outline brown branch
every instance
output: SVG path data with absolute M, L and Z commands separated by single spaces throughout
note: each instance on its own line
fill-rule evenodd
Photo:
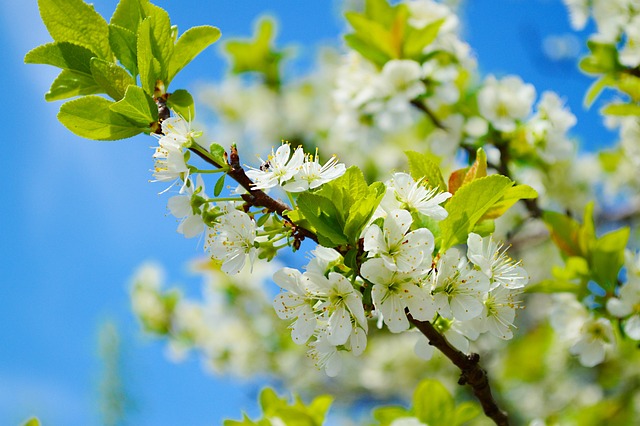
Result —
M 445 126 L 442 123 L 428 107 L 421 101 L 417 99 L 410 100 L 410 104 L 425 113 L 436 127 L 443 130 L 447 130 Z
M 416 320 L 407 312 L 407 317 L 412 324 L 428 338 L 429 344 L 437 348 L 461 370 L 461 374 L 458 384 L 463 385 L 468 384 L 472 389 L 474 394 L 481 404 L 486 416 L 490 418 L 499 426 L 509 426 L 509 421 L 507 414 L 499 408 L 493 397 L 486 371 L 481 368 L 479 364 L 480 357 L 477 353 L 465 354 L 454 347 L 448 342 L 444 336 L 440 334 L 430 322 Z
M 499 149 L 500 155 L 500 163 L 493 166 L 499 173 L 513 180 L 508 164 L 510 160 L 510 156 L 507 145 L 503 143 L 494 143 L 494 146 Z M 532 218 L 541 218 L 543 213 L 542 209 L 538 206 L 537 198 L 532 199 L 525 199 L 521 200 L 525 205 L 529 213 Z

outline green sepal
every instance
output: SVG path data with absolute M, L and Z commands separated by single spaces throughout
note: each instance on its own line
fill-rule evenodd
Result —
M 82 46 L 68 42 L 54 42 L 42 45 L 33 49 L 26 54 L 24 61 L 31 64 L 42 64 L 51 65 L 63 69 L 72 70 L 89 75 L 91 74 L 90 65 L 91 58 L 97 56 L 92 51 Z
M 53 82 L 49 90 L 45 95 L 45 101 L 51 101 L 62 100 L 77 96 L 104 93 L 104 90 L 95 82 L 94 78 L 90 75 L 70 70 L 63 70 L 56 78 Z
M 126 90 L 123 99 L 109 106 L 111 110 L 126 117 L 140 127 L 148 130 L 151 124 L 158 121 L 158 109 L 156 104 L 152 98 L 141 88 L 131 84 Z
M 221 33 L 218 28 L 210 26 L 199 26 L 188 29 L 184 34 L 182 34 L 174 46 L 174 50 L 168 65 L 168 75 L 167 80 L 171 81 L 180 70 L 182 69 L 206 48 L 217 41 L 220 37 Z
M 98 58 L 93 58 L 91 61 L 91 72 L 94 79 L 104 90 L 107 94 L 115 100 L 118 101 L 124 97 L 127 89 L 130 85 L 135 85 L 136 82 L 126 70 L 113 62 L 108 62 Z
M 83 97 L 67 102 L 62 105 L 58 114 L 58 118 L 62 124 L 75 134 L 82 137 L 95 140 L 116 140 L 131 137 L 141 133 L 141 129 L 121 115 L 115 112 L 111 111 L 110 107 L 114 103 L 102 97 L 92 95 Z
M 188 91 L 183 89 L 179 89 L 169 94 L 167 101 L 167 106 L 182 117 L 189 122 L 194 119 L 196 114 L 194 100 L 192 96 Z
M 101 15 L 95 11 L 94 7 L 80 0 L 38 0 L 39 9 L 43 21 L 48 31 L 54 40 L 58 42 L 68 42 L 83 46 L 95 53 L 101 58 L 111 60 L 112 52 L 109 43 L 109 33 L 107 23 Z

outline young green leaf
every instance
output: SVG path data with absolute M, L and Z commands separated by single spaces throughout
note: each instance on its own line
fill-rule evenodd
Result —
M 524 199 L 533 199 L 538 197 L 537 191 L 527 185 L 515 185 L 507 190 L 506 192 L 500 200 L 484 214 L 480 220 L 495 219 L 501 216 L 518 201 Z
M 300 211 L 308 222 L 317 230 L 318 239 L 321 245 L 331 248 L 346 244 L 348 241 L 343 232 L 344 224 L 341 220 L 338 209 L 333 202 L 329 199 L 319 195 L 306 192 L 300 194 L 297 200 L 297 204 Z
M 356 199 L 349 209 L 344 229 L 344 233 L 351 244 L 356 245 L 364 228 L 370 220 L 385 194 L 385 185 L 381 182 L 376 182 L 368 188 L 367 195 L 362 198 Z
M 218 40 L 221 34 L 218 28 L 210 26 L 201 26 L 191 28 L 184 33 L 178 40 L 174 47 L 174 51 L 168 66 L 168 81 L 171 81 L 178 72 L 206 48 Z
M 63 70 L 57 77 L 52 84 L 49 90 L 45 95 L 45 101 L 53 101 L 66 99 L 77 96 L 104 93 L 104 90 L 95 82 L 94 78 L 90 75 L 70 70 Z
M 640 105 L 638 105 L 627 103 L 612 103 L 601 109 L 601 113 L 606 115 L 623 116 L 640 116 Z
M 110 106 L 114 103 L 106 99 L 98 96 L 85 96 L 80 98 L 70 101 L 62 105 L 58 114 L 58 118 L 63 125 L 76 135 L 90 139 L 97 140 L 114 140 L 126 138 L 139 134 L 142 130 L 121 115 L 110 110 Z
M 224 188 L 226 173 L 223 173 L 219 179 L 217 181 L 214 188 L 214 195 L 215 197 L 219 196 Z M 263 217 L 267 217 L 269 215 L 263 215 Z
M 91 58 L 97 56 L 92 51 L 79 45 L 68 42 L 53 42 L 35 48 L 26 54 L 25 59 L 25 63 L 36 64 L 45 64 L 54 66 L 63 69 L 73 70 L 79 72 L 89 75 L 91 74 L 90 67 L 90 62 Z
M 467 401 L 457 405 L 453 414 L 453 426 L 461 426 L 479 416 L 483 413 L 481 408 L 475 403 Z
M 450 425 L 453 419 L 454 409 L 454 399 L 445 387 L 439 382 L 435 380 L 425 380 L 419 384 L 414 393 L 413 400 L 413 410 L 416 416 L 421 422 L 431 425 Z
M 94 10 L 94 8 L 81 0 L 38 0 L 39 9 L 43 21 L 47 29 L 54 40 L 60 42 L 68 42 L 83 46 L 95 53 L 101 58 L 111 60 L 112 54 L 109 43 L 109 33 L 107 23 L 101 15 Z
M 146 1 L 142 6 L 147 17 L 144 21 L 149 21 L 149 42 L 151 47 L 152 55 L 156 60 L 160 66 L 159 73 L 156 78 L 162 81 L 167 85 L 168 66 L 172 56 L 174 47 L 174 41 L 172 35 L 172 29 L 169 14 L 163 9 Z M 138 61 L 138 66 L 141 67 L 141 65 Z
M 408 159 L 410 173 L 413 178 L 417 181 L 423 178 L 430 188 L 437 188 L 441 191 L 447 191 L 447 187 L 441 173 L 439 166 L 431 159 L 429 155 L 420 153 L 413 151 L 404 151 Z
M 399 58 L 400 54 L 398 47 L 394 44 L 391 32 L 381 24 L 368 18 L 362 14 L 355 12 L 346 12 L 345 17 L 361 40 L 366 40 L 371 45 L 382 52 L 390 58 Z
M 210 146 L 209 151 L 214 160 L 219 166 L 224 167 L 228 164 L 227 163 L 225 159 L 225 150 L 221 145 L 214 143 L 213 142 Z
M 98 58 L 93 58 L 91 61 L 91 72 L 96 83 L 101 86 L 108 95 L 117 101 L 123 98 L 128 87 L 136 84 L 135 80 L 130 76 L 125 69 L 112 62 L 108 62 Z
M 253 39 L 245 40 L 236 40 L 228 41 L 223 47 L 231 57 L 232 71 L 237 74 L 247 72 L 255 72 L 262 73 L 267 84 L 271 86 L 278 86 L 280 83 L 280 62 L 284 56 L 282 52 L 274 50 L 272 46 L 276 30 L 274 21 L 267 18 L 263 18 L 256 24 L 255 34 Z
M 465 242 L 468 235 L 486 212 L 498 202 L 513 184 L 509 178 L 499 175 L 493 175 L 477 179 L 461 187 L 446 204 L 446 208 L 449 213 L 448 217 L 439 223 L 442 234 L 442 250 L 445 250 L 457 244 Z
M 582 256 L 583 254 L 579 241 L 580 225 L 576 220 L 561 213 L 549 211 L 544 211 L 542 217 L 543 220 L 549 229 L 551 238 L 558 248 L 567 256 Z
M 111 47 L 116 57 L 125 68 L 134 76 L 138 74 L 137 59 L 137 41 L 136 34 L 130 30 L 114 24 L 109 24 L 109 39 Z
M 423 52 L 426 46 L 430 45 L 436 38 L 443 23 L 444 23 L 445 19 L 441 19 L 431 23 L 420 29 L 410 28 L 406 33 L 403 49 L 403 57 L 406 58 L 418 60 L 423 56 Z
M 593 279 L 606 290 L 610 291 L 616 288 L 618 275 L 624 263 L 624 254 L 630 233 L 630 229 L 625 227 L 604 235 L 598 239 L 591 252 L 590 259 L 590 264 L 593 275 Z
M 183 89 L 180 89 L 173 92 L 168 96 L 167 101 L 167 106 L 173 110 L 178 114 L 188 121 L 192 121 L 195 117 L 195 106 L 193 98 L 191 94 L 187 91 Z
M 153 99 L 141 88 L 131 84 L 127 89 L 123 99 L 109 106 L 111 110 L 126 117 L 140 127 L 145 129 L 149 128 L 151 123 L 155 123 L 158 119 L 158 109 Z
M 154 55 L 154 51 L 152 37 L 151 19 L 147 18 L 139 25 L 137 37 L 137 64 L 140 77 L 141 85 L 148 94 L 154 95 L 157 82 L 161 79 L 162 72 L 160 63 Z
M 126 29 L 135 34 L 136 34 L 140 23 L 146 16 L 143 6 L 143 4 L 148 4 L 149 0 L 120 0 L 110 20 L 110 24 Z

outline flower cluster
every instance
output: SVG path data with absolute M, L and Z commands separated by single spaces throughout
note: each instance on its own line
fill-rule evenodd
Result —
M 345 165 L 340 163 L 334 154 L 324 165 L 320 166 L 317 150 L 315 156 L 304 153 L 301 147 L 296 148 L 292 155 L 289 143 L 283 143 L 276 151 L 272 151 L 267 160 L 263 161 L 259 169 L 253 168 L 247 171 L 247 175 L 253 180 L 256 189 L 268 189 L 280 185 L 286 192 L 301 192 L 318 187 L 341 176 L 346 170 Z

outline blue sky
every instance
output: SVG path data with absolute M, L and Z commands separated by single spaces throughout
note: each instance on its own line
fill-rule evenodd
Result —
M 164 344 L 142 336 L 129 310 L 127 280 L 138 264 L 152 258 L 166 265 L 171 282 L 189 280 L 184 262 L 201 252 L 196 240 L 187 240 L 175 232 L 176 221 L 166 215 L 166 196 L 158 196 L 158 185 L 148 184 L 152 141 L 147 136 L 107 144 L 84 140 L 69 133 L 55 118 L 60 103 L 46 104 L 43 96 L 57 72 L 50 67 L 22 64 L 26 51 L 51 39 L 39 19 L 36 1 L 1 0 L 0 30 L 5 44 L 0 77 L 4 108 L 1 168 L 5 174 L 0 221 L 0 425 L 17 424 L 31 414 L 39 414 L 46 424 L 75 426 L 98 425 L 97 388 L 101 366 L 97 354 L 98 326 L 108 319 L 115 319 L 124 331 L 127 370 L 137 408 L 133 423 L 137 425 L 215 425 L 224 417 L 238 417 L 241 409 L 253 406 L 255 386 L 228 379 L 218 379 L 204 373 L 197 358 L 177 365 L 164 358 Z M 560 35 L 571 32 L 564 8 L 559 0 L 472 0 L 464 10 L 465 36 L 476 52 L 482 72 L 501 75 L 515 73 L 535 85 L 539 93 L 550 88 L 564 96 L 580 120 L 574 135 L 589 135 L 591 146 L 603 146 L 615 138 L 601 127 L 595 108 L 588 113 L 582 109 L 582 96 L 592 79 L 580 75 L 572 61 L 551 61 L 542 54 L 542 41 L 545 35 Z M 336 12 L 336 3 L 325 0 L 239 0 L 233 1 L 157 0 L 182 30 L 195 25 L 212 24 L 221 28 L 224 37 L 249 34 L 256 17 L 268 11 L 281 22 L 279 43 L 305 46 L 298 70 L 309 66 L 313 49 L 323 43 L 338 45 L 343 25 Z M 215 47 L 202 54 L 171 86 L 193 88 L 198 82 L 219 79 L 226 67 Z M 97 10 L 110 17 L 116 0 L 95 0 Z

